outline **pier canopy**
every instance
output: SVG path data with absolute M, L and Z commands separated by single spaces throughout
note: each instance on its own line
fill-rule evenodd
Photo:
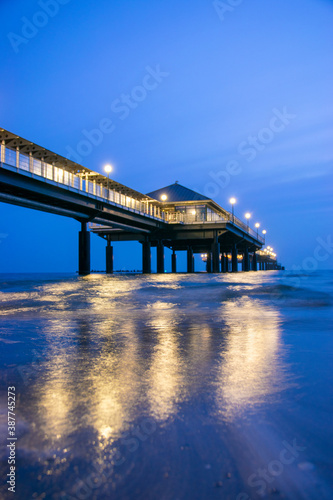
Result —
M 173 184 L 149 193 L 146 195 L 160 202 L 165 213 L 165 218 L 170 222 L 213 222 L 219 220 L 228 220 L 230 216 L 229 212 L 221 207 L 216 202 L 209 198 L 176 182 Z

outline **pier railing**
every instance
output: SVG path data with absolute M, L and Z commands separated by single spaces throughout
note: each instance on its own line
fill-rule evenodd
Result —
M 264 237 L 260 236 L 257 231 L 254 230 L 248 226 L 242 221 L 233 215 L 229 211 L 222 214 L 214 213 L 209 214 L 209 220 L 206 215 L 198 214 L 187 214 L 180 212 L 165 212 L 165 221 L 169 223 L 195 224 L 202 223 L 230 223 L 241 229 L 246 232 L 253 237 L 257 239 L 262 243 L 266 243 Z
M 26 155 L 17 150 L 12 149 L 0 144 L 0 161 L 3 168 L 7 167 L 18 172 L 46 182 L 56 183 L 57 186 L 66 188 L 70 190 L 90 197 L 94 197 L 110 204 L 115 205 L 127 210 L 138 213 L 147 217 L 171 223 L 189 224 L 226 222 L 231 223 L 240 228 L 263 243 L 265 240 L 239 219 L 227 211 L 223 214 L 213 213 L 209 214 L 209 220 L 207 216 L 186 214 L 180 212 L 171 212 L 165 211 L 152 200 L 138 200 L 123 194 L 113 189 L 110 189 L 95 181 L 89 181 L 87 173 L 74 173 L 41 160 L 36 159 L 31 155 Z
M 68 189 L 81 194 L 92 196 L 125 209 L 139 213 L 154 219 L 164 220 L 164 213 L 160 207 L 146 201 L 140 201 L 125 195 L 115 190 L 106 188 L 102 184 L 95 181 L 90 181 L 85 173 L 72 173 L 67 170 L 34 158 L 32 155 L 25 155 L 16 150 L 0 145 L 0 160 L 3 168 L 7 165 L 15 168 L 17 172 L 28 175 L 40 180 L 54 182 L 60 187 L 65 187 Z

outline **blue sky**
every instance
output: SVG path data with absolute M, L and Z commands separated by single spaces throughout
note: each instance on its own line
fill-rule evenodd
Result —
M 238 7 L 229 7 L 234 2 L 188 1 L 100 1 L 95 3 L 77 0 L 44 2 L 44 8 L 53 14 L 40 17 L 43 2 L 6 0 L 0 3 L 2 26 L 0 42 L 2 75 L 0 86 L 0 126 L 65 156 L 71 150 L 78 151 L 80 142 L 106 118 L 112 120 L 114 131 L 103 135 L 101 142 L 82 158 L 82 164 L 100 172 L 107 161 L 114 165 L 114 179 L 143 192 L 149 192 L 177 181 L 193 189 L 213 194 L 216 201 L 227 208 L 230 195 L 237 198 L 236 214 L 242 218 L 246 210 L 267 229 L 267 241 L 277 252 L 280 260 L 289 268 L 302 268 L 312 259 L 320 237 L 326 241 L 332 235 L 332 107 L 333 69 L 331 51 L 333 35 L 333 1 L 324 0 L 240 1 Z M 1 271 L 76 271 L 78 222 L 68 219 L 0 203 L 1 222 L 0 233 Z M 124 113 L 117 112 L 117 104 L 141 85 L 148 72 L 159 67 L 163 75 L 155 88 Z M 135 244 L 115 244 L 115 267 L 120 268 L 141 268 L 140 246 Z M 104 242 L 93 235 L 92 268 L 104 269 Z M 327 259 L 318 263 L 319 268 L 333 268 L 333 256 L 330 252 Z M 237 162 L 238 168 L 230 174 L 230 161 Z M 37 28 L 27 24 L 37 22 L 46 25 Z M 271 121 L 282 114 L 284 119 Z

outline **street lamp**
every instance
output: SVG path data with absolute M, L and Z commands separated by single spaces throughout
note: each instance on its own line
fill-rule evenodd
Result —
M 246 213 L 245 216 L 245 217 L 247 220 L 247 231 L 249 231 L 249 219 L 251 218 L 251 214 L 250 213 Z
M 232 206 L 232 220 L 234 223 L 234 205 L 236 202 L 236 200 L 233 196 L 229 201 Z
M 161 196 L 161 200 L 164 201 L 168 200 L 167 199 L 167 195 L 166 194 L 162 194 Z
M 112 170 L 112 166 L 109 164 L 108 164 L 104 166 L 104 170 L 108 175 L 107 185 L 107 189 L 109 189 L 109 176 Z
M 257 229 L 257 236 L 258 238 L 258 233 L 260 225 L 260 223 L 256 223 L 255 226 Z
M 267 232 L 266 230 L 263 230 L 262 233 L 264 236 L 264 242 L 265 244 L 265 240 Z

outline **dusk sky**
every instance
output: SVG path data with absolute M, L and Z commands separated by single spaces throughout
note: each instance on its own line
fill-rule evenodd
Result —
M 235 214 L 243 219 L 246 211 L 252 212 L 252 225 L 258 221 L 267 232 L 267 243 L 277 252 L 279 261 L 289 269 L 311 270 L 319 242 L 326 241 L 327 260 L 316 261 L 319 269 L 333 268 L 332 227 L 333 144 L 332 140 L 333 74 L 332 54 L 333 34 L 333 0 L 301 0 L 269 2 L 263 0 L 214 2 L 205 0 L 189 1 L 107 1 L 91 2 L 75 0 L 15 1 L 3 0 L 0 5 L 1 40 L 0 126 L 59 154 L 80 162 L 90 169 L 101 172 L 105 163 L 114 165 L 113 179 L 146 193 L 176 182 L 211 197 L 228 210 L 230 196 L 236 196 Z M 79 222 L 74 220 L 1 203 L 0 247 L 2 272 L 76 271 Z M 115 244 L 115 268 L 141 268 L 141 247 L 138 243 Z M 92 234 L 92 269 L 104 269 L 104 241 Z M 105 117 L 112 121 L 112 132 L 91 135 Z M 96 142 L 87 150 L 80 146 L 88 136 Z M 145 94 L 137 88 L 146 84 Z

